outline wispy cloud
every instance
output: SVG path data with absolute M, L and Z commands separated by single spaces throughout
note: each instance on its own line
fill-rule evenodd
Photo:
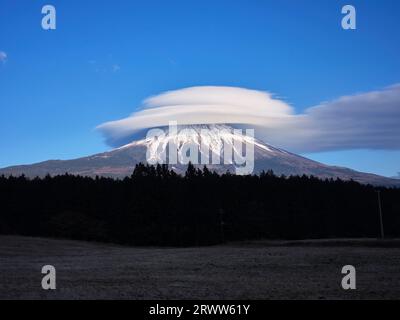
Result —
M 296 114 L 293 108 L 285 102 L 274 97 L 271 93 L 232 87 L 195 87 L 166 92 L 156 96 L 146 99 L 143 103 L 141 110 L 124 119 L 104 123 L 98 127 L 105 136 L 108 143 L 113 146 L 128 142 L 139 131 L 147 128 L 167 126 L 170 121 L 177 121 L 180 125 L 193 124 L 224 123 L 243 126 L 256 129 L 256 136 L 264 141 L 295 152 L 315 152 L 331 150 L 356 149 L 362 148 L 369 149 L 400 149 L 400 85 L 395 85 L 382 90 L 342 97 L 330 102 L 326 102 L 307 109 L 302 114 Z
M 118 64 L 114 64 L 112 67 L 112 71 L 114 72 L 118 72 L 121 68 Z
M 7 55 L 6 52 L 2 51 L 0 51 L 0 61 L 1 63 L 5 63 L 7 59 Z
M 345 96 L 333 101 L 320 104 L 318 106 L 307 109 L 304 115 L 300 115 L 293 125 L 294 131 L 302 135 L 302 139 L 293 139 L 293 143 L 287 142 L 289 148 L 303 150 L 311 152 L 318 151 L 352 149 L 375 149 L 400 150 L 400 85 L 394 85 L 378 91 L 374 91 L 350 96 Z
M 121 70 L 121 66 L 119 64 L 111 62 L 112 61 L 101 61 L 93 60 L 93 59 L 88 61 L 89 64 L 94 71 L 98 73 L 113 73 L 117 72 Z

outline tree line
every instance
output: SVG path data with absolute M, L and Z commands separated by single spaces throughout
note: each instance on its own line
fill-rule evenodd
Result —
M 259 175 L 239 176 L 228 173 L 221 175 L 212 172 L 205 167 L 201 170 L 189 164 L 185 175 L 178 175 L 165 165 L 153 166 L 138 164 L 130 177 L 119 180 L 102 177 L 91 178 L 66 174 L 52 177 L 29 179 L 24 176 L 16 177 L 0 176 L 0 234 L 10 234 L 101 241 L 132 245 L 191 246 L 217 244 L 226 241 L 261 239 L 301 239 L 347 237 L 379 237 L 379 217 L 377 191 L 381 191 L 383 218 L 386 236 L 400 237 L 400 188 L 379 188 L 354 182 L 330 179 L 323 180 L 310 176 L 277 176 L 271 171 L 263 172 Z

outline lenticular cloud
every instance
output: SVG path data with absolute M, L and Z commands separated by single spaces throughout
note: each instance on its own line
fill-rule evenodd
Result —
M 163 93 L 145 100 L 141 109 L 130 116 L 120 120 L 104 123 L 98 127 L 106 137 L 109 144 L 115 145 L 142 130 L 149 128 L 168 126 L 170 121 L 175 121 L 180 125 L 209 124 L 227 124 L 270 127 L 276 127 L 282 125 L 282 121 L 293 115 L 293 110 L 287 103 L 273 98 L 271 93 L 241 88 L 208 86 L 187 88 Z
M 231 87 L 204 86 L 187 88 L 163 93 L 146 99 L 136 112 L 124 119 L 108 122 L 97 127 L 105 135 L 107 143 L 112 146 L 118 146 L 132 141 L 146 130 L 152 128 L 168 126 L 172 120 L 180 125 L 211 124 L 227 124 L 244 128 L 255 129 L 255 136 L 263 141 L 294 152 L 313 152 L 350 149 L 377 149 L 400 150 L 400 85 L 394 85 L 384 89 L 355 95 L 347 96 L 306 109 L 303 113 L 296 114 L 291 106 L 267 92 Z

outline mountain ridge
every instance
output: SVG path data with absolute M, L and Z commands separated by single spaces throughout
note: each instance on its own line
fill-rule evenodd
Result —
M 158 161 L 168 159 L 168 147 L 172 141 L 177 148 L 178 158 L 184 158 L 184 151 L 192 145 L 198 148 L 199 157 L 205 156 L 200 144 L 204 143 L 209 146 L 213 145 L 217 149 L 212 149 L 208 156 L 209 160 L 219 156 L 222 164 L 206 164 L 209 169 L 221 174 L 228 171 L 234 173 L 237 168 L 234 163 L 224 164 L 222 160 L 222 148 L 221 139 L 232 139 L 233 157 L 242 155 L 240 150 L 236 150 L 237 145 L 235 141 L 252 144 L 254 148 L 254 174 L 258 174 L 264 171 L 272 170 L 276 175 L 311 175 L 322 179 L 339 178 L 343 180 L 354 180 L 364 184 L 369 184 L 387 186 L 400 186 L 400 181 L 370 173 L 364 173 L 343 167 L 327 165 L 267 144 L 257 139 L 238 134 L 234 131 L 228 132 L 233 128 L 223 125 L 214 126 L 186 126 L 177 133 L 171 135 L 167 131 L 165 136 L 155 138 L 146 138 L 137 140 L 112 150 L 84 157 L 68 160 L 49 160 L 33 164 L 13 166 L 0 169 L 0 175 L 15 176 L 24 175 L 31 178 L 38 177 L 61 175 L 66 173 L 91 177 L 102 176 L 117 178 L 123 178 L 130 175 L 139 162 L 146 163 L 149 158 Z M 179 163 L 168 165 L 173 170 L 180 174 L 185 173 L 187 165 Z M 195 167 L 203 167 L 204 164 L 196 164 Z M 203 129 L 209 129 L 209 131 L 200 131 Z M 220 150 L 219 154 L 213 151 Z

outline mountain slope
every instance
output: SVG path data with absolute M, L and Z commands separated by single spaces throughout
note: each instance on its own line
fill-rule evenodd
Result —
M 202 145 L 210 148 L 209 159 L 219 159 L 221 164 L 208 164 L 207 167 L 220 173 L 228 171 L 235 173 L 236 168 L 234 164 L 223 164 L 223 141 L 232 148 L 234 156 L 241 157 L 241 150 L 237 149 L 237 145 L 247 143 L 252 144 L 254 151 L 254 174 L 262 171 L 273 170 L 276 175 L 312 175 L 322 178 L 340 178 L 346 180 L 352 179 L 364 183 L 370 183 L 375 185 L 398 186 L 400 181 L 372 174 L 359 172 L 346 168 L 326 165 L 266 144 L 258 140 L 235 133 L 231 127 L 220 125 L 207 126 L 187 126 L 181 129 L 176 133 L 167 134 L 156 139 L 142 139 L 110 151 L 90 156 L 71 160 L 51 160 L 30 165 L 12 166 L 0 170 L 0 175 L 12 175 L 17 176 L 23 174 L 29 177 L 42 177 L 47 174 L 54 175 L 63 174 L 67 172 L 75 175 L 94 176 L 98 175 L 119 178 L 127 176 L 131 174 L 136 164 L 140 162 L 146 163 L 146 153 L 148 149 L 148 159 L 156 161 L 164 158 L 168 159 L 169 150 L 168 146 L 173 142 L 177 149 L 178 159 L 184 159 L 189 147 L 197 148 L 198 158 L 205 155 Z M 186 166 L 178 163 L 169 167 L 181 174 L 186 170 Z

